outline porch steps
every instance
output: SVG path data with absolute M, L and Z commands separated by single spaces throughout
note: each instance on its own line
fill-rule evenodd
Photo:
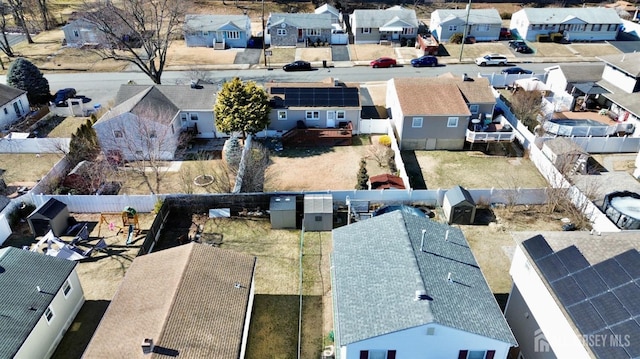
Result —
M 587 158 L 583 157 L 580 157 L 576 162 L 571 170 L 570 174 L 572 175 L 578 173 L 584 173 L 586 170 Z

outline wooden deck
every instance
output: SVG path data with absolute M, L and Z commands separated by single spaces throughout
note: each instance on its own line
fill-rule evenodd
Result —
M 589 110 L 587 111 L 580 111 L 570 112 L 570 111 L 554 113 L 553 118 L 556 119 L 586 120 L 593 120 L 601 123 L 607 125 L 617 125 L 620 123 L 613 120 L 607 115 L 600 115 L 599 111 Z
M 322 129 L 318 128 L 294 129 L 287 131 L 282 137 L 282 142 L 283 146 L 308 147 L 335 146 L 348 146 L 352 145 L 352 136 L 353 136 L 351 123 L 349 123 L 348 127 L 335 129 L 331 128 Z

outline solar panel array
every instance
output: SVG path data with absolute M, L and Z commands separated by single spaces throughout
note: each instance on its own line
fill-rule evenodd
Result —
M 543 237 L 538 235 L 523 242 L 523 245 L 571 317 L 576 326 L 582 334 L 594 337 L 605 338 L 605 342 L 590 346 L 598 358 L 640 358 L 640 254 L 635 248 L 592 266 L 574 245 L 554 252 Z
M 321 87 L 317 88 L 295 87 L 290 88 L 286 87 L 273 87 L 270 91 L 272 95 L 284 95 L 283 105 L 286 107 L 358 107 L 360 104 L 358 87 Z

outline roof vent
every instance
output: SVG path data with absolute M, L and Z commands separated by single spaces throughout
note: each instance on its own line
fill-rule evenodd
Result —
M 449 230 L 446 230 L 445 236 L 444 240 L 447 241 L 448 241 L 449 234 Z
M 416 290 L 415 293 L 414 301 L 417 301 L 424 300 L 428 299 L 428 296 L 425 290 Z
M 422 235 L 421 240 L 420 251 L 423 252 L 424 250 L 424 243 L 425 239 L 426 229 L 422 229 Z
M 447 276 L 447 281 L 449 282 L 453 282 L 452 275 L 452 274 L 450 271 Z

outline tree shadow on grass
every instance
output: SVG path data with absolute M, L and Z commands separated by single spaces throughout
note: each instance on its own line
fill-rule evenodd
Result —
M 410 181 L 411 188 L 416 189 L 428 189 L 423 176 L 421 169 L 414 151 L 401 151 L 401 156 L 405 166 L 406 171 Z
M 106 300 L 87 300 L 82 307 L 61 341 L 51 359 L 59 359 L 80 358 L 85 350 L 106 310 L 110 302 Z

